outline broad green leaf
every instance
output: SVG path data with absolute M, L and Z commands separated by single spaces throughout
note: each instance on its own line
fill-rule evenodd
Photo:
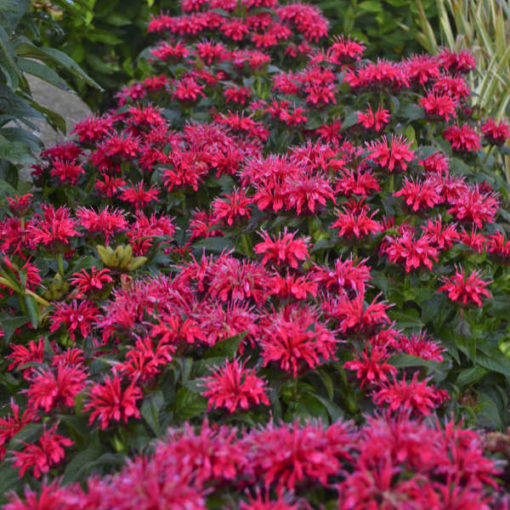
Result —
M 25 294 L 24 299 L 33 328 L 36 329 L 39 324 L 39 305 L 32 296 L 26 295 Z
M 28 317 L 24 316 L 15 316 L 4 314 L 0 315 L 0 322 L 2 329 L 4 332 L 4 336 L 2 340 L 6 343 L 10 341 L 16 329 L 21 327 L 29 321 Z
M 204 413 L 207 408 L 207 399 L 183 386 L 177 392 L 174 407 L 176 419 L 180 421 L 184 421 Z
M 0 159 L 5 159 L 13 163 L 27 163 L 25 164 L 33 163 L 35 160 L 31 152 L 29 145 L 25 143 L 21 142 L 13 142 L 8 140 L 4 137 L 0 135 Z M 16 191 L 14 189 L 14 194 Z
M 86 449 L 81 451 L 75 455 L 67 465 L 63 474 L 63 484 L 67 484 L 78 481 L 82 479 L 89 474 L 89 470 L 100 457 L 104 449 L 97 443 L 91 443 Z
M 22 71 L 37 77 L 63 90 L 69 90 L 69 88 L 61 77 L 51 68 L 39 62 L 32 59 L 23 58 L 19 58 L 18 61 L 19 66 Z
M 232 358 L 236 353 L 242 341 L 248 332 L 246 331 L 239 334 L 229 338 L 223 340 L 217 343 L 206 351 L 205 358 Z
M 17 45 L 16 50 L 19 56 L 38 59 L 47 63 L 61 66 L 68 71 L 79 78 L 83 79 L 86 83 L 100 90 L 103 90 L 101 86 L 86 73 L 73 59 L 63 52 L 53 48 L 37 47 L 29 42 L 22 42 Z
M 158 436 L 161 434 L 161 427 L 159 421 L 159 413 L 165 403 L 163 395 L 161 391 L 157 390 L 145 398 L 141 407 L 140 411 L 142 416 L 147 424 L 155 435 Z

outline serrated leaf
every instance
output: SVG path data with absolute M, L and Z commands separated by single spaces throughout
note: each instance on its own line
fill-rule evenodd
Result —
M 90 469 L 100 457 L 103 450 L 99 444 L 90 444 L 87 449 L 83 450 L 75 455 L 67 465 L 63 474 L 63 484 L 67 484 L 78 481 L 84 478 Z
M 174 406 L 176 418 L 184 421 L 199 415 L 205 412 L 207 408 L 207 399 L 183 386 L 177 392 Z
M 223 340 L 217 343 L 209 349 L 207 351 L 205 354 L 205 359 L 212 358 L 232 358 L 236 353 L 242 341 L 248 332 L 246 331 L 234 336 Z
M 165 403 L 163 395 L 161 391 L 157 390 L 144 399 L 142 406 L 140 411 L 142 416 L 147 424 L 157 437 L 161 434 L 161 429 L 159 421 L 159 413 Z
M 456 380 L 456 383 L 460 388 L 476 383 L 482 379 L 488 372 L 484 367 L 476 366 L 471 368 L 462 370 Z

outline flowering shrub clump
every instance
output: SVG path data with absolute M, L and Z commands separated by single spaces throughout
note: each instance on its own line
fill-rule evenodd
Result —
M 72 141 L 45 150 L 33 172 L 34 186 L 31 195 L 4 185 L 5 206 L 0 222 L 0 267 L 3 415 L 0 419 L 0 469 L 10 496 L 5 509 L 52 508 L 344 508 L 505 508 L 502 467 L 484 454 L 481 434 L 462 427 L 502 429 L 507 425 L 510 363 L 507 357 L 510 252 L 508 198 L 501 169 L 509 127 L 473 112 L 464 75 L 475 66 L 470 54 L 418 55 L 399 62 L 364 60 L 364 44 L 342 37 L 327 41 L 328 23 L 316 7 L 300 3 L 279 5 L 276 0 L 185 0 L 181 16 L 160 15 L 147 27 L 163 39 L 145 52 L 155 74 L 118 92 L 118 108 L 76 124 Z

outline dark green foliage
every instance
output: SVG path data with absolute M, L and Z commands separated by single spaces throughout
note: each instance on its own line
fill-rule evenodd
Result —
M 370 58 L 392 58 L 422 52 L 423 48 L 415 40 L 416 35 L 420 28 L 418 22 L 418 9 L 415 1 L 401 0 L 317 0 L 313 2 L 320 7 L 324 14 L 329 19 L 331 26 L 330 33 L 349 35 L 367 43 L 366 56 Z M 434 0 L 425 0 L 423 4 L 428 19 L 435 30 L 439 32 L 436 4 Z

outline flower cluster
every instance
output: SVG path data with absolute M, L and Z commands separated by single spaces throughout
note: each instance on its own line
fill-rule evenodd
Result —
M 0 329 L 4 393 L 12 400 L 0 419 L 0 457 L 20 478 L 6 509 L 51 508 L 205 508 L 209 505 L 262 509 L 337 508 L 498 508 L 497 468 L 483 453 L 479 435 L 443 417 L 465 418 L 465 426 L 500 427 L 507 425 L 509 363 L 503 353 L 508 330 L 510 227 L 502 165 L 509 132 L 507 122 L 476 118 L 466 76 L 475 63 L 467 52 L 412 56 L 396 62 L 363 60 L 365 45 L 342 36 L 325 43 L 329 25 L 317 7 L 300 3 L 279 4 L 276 0 L 182 0 L 180 16 L 161 15 L 149 21 L 149 32 L 163 38 L 147 51 L 151 74 L 119 91 L 116 108 L 76 124 L 73 139 L 43 151 L 33 172 L 34 188 L 30 194 L 7 196 L 0 214 Z M 85 468 L 96 470 L 86 486 L 59 484 L 81 481 Z M 116 474 L 103 475 L 128 454 L 132 459 Z M 45 475 L 39 492 L 20 490 Z M 155 444 L 153 455 L 136 453 Z M 357 429 L 341 418 L 363 424 Z

